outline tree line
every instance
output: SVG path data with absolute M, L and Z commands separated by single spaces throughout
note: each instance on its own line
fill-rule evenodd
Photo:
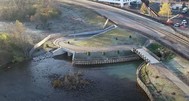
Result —
M 46 23 L 48 19 L 51 19 L 57 17 L 61 12 L 56 7 L 55 2 L 57 1 L 53 0 L 7 0 L 3 2 L 3 5 L 1 5 L 0 14 L 0 19 L 5 20 L 13 21 L 17 20 L 22 21 L 37 21 L 42 23 Z

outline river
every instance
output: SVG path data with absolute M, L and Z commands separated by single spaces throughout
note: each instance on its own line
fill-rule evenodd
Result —
M 131 62 L 115 64 L 90 66 L 72 66 L 70 61 L 54 58 L 50 58 L 48 59 L 42 60 L 38 62 L 32 62 L 30 61 L 22 63 L 12 65 L 10 69 L 4 70 L 0 72 L 0 101 L 147 101 L 148 99 L 142 90 L 137 86 L 136 81 L 136 70 L 139 65 L 142 61 Z M 60 89 L 54 89 L 51 84 L 51 80 L 50 77 L 54 75 L 60 75 L 62 76 L 70 72 L 79 72 L 77 71 L 84 73 L 84 78 L 92 80 L 92 83 L 85 88 L 81 90 L 77 91 Z

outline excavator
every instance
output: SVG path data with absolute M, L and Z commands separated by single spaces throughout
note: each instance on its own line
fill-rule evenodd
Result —
M 173 25 L 173 23 L 172 19 L 176 18 L 177 17 L 183 17 L 183 15 L 182 14 L 178 14 L 172 17 L 167 19 L 166 23 L 169 25 Z
M 166 23 L 169 25 L 173 25 L 174 23 L 173 24 L 173 19 L 178 17 L 179 18 L 184 18 L 185 17 L 185 13 L 189 12 L 188 11 L 188 7 L 184 7 L 183 9 L 182 7 L 181 13 L 176 15 L 172 17 L 167 19 Z M 184 23 L 186 22 L 187 23 L 184 19 L 180 24 L 181 25 Z M 184 25 L 185 25 L 186 24 L 184 24 Z
M 141 0 L 142 2 L 143 3 L 144 3 L 147 9 L 148 13 L 149 14 L 153 17 L 159 17 L 158 13 L 153 10 L 153 9 L 149 7 L 149 0 Z M 174 25 L 175 26 L 172 20 L 173 19 L 177 17 L 181 18 L 185 17 L 182 15 L 184 14 L 178 14 L 172 17 L 167 19 L 166 24 L 169 25 Z M 188 22 L 184 20 L 180 23 L 179 22 L 179 27 L 180 25 L 184 25 Z M 183 7 L 182 13 L 184 12 L 184 13 L 189 9 L 187 8 L 186 10 L 186 6 L 184 9 Z

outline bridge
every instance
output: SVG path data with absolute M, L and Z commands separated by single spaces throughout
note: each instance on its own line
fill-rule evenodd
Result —
M 156 56 L 154 55 L 152 54 L 154 53 L 148 52 L 150 51 L 145 48 L 140 48 L 136 49 L 134 48 L 131 50 L 140 56 L 140 57 L 148 63 L 153 64 L 160 63 Z

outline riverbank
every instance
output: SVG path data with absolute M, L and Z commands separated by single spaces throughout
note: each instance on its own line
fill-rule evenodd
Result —
M 157 101 L 163 101 L 161 100 L 168 101 L 187 101 L 187 99 L 185 93 L 176 85 L 168 78 L 162 73 L 157 69 L 155 68 L 163 68 L 165 67 L 160 67 L 163 65 L 159 65 L 155 64 L 157 65 L 143 65 L 143 66 L 139 74 L 141 78 L 141 79 L 149 90 L 152 95 L 154 100 Z

